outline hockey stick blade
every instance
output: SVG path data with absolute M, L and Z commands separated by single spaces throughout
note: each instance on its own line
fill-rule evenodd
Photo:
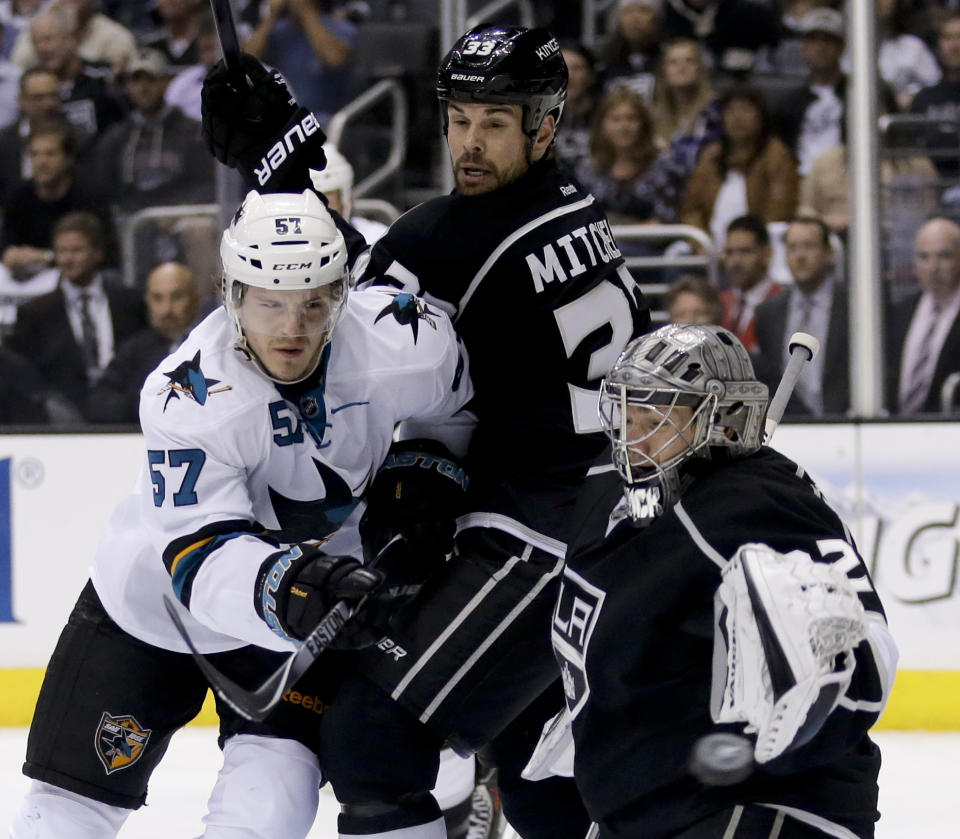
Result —
M 320 654 L 329 647 L 344 625 L 365 600 L 365 595 L 353 609 L 344 601 L 340 601 L 331 608 L 297 650 L 258 688 L 252 691 L 247 690 L 220 672 L 198 651 L 181 619 L 171 598 L 164 593 L 163 602 L 168 614 L 190 651 L 193 658 L 215 692 L 230 708 L 247 719 L 258 722 L 266 718 L 281 699 L 284 693 L 314 662 Z
M 211 7 L 225 65 L 230 74 L 242 80 L 244 75 L 240 59 L 240 47 L 231 6 L 231 0 L 210 0 Z

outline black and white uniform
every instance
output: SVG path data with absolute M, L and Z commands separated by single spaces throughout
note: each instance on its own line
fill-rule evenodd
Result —
M 649 329 L 649 314 L 642 295 L 624 265 L 605 218 L 592 197 L 551 161 L 540 161 L 516 181 L 485 195 L 438 197 L 407 212 L 374 246 L 361 283 L 386 284 L 422 295 L 429 305 L 449 312 L 470 356 L 478 424 L 467 456 L 469 513 L 459 520 L 455 557 L 391 621 L 386 640 L 356 656 L 356 667 L 415 718 L 463 753 L 474 752 L 494 737 L 558 677 L 549 646 L 549 620 L 566 545 L 568 524 L 578 486 L 604 444 L 596 411 L 599 383 L 628 341 Z M 322 726 L 329 741 L 323 764 L 342 803 L 375 799 L 415 781 L 409 743 L 402 759 L 393 759 L 379 738 L 363 781 L 349 768 L 339 774 L 338 760 L 357 762 L 357 707 L 372 713 L 371 704 L 358 698 L 334 703 L 333 716 Z M 407 776 L 395 779 L 398 787 L 384 790 L 391 767 Z
M 881 754 L 866 732 L 878 717 L 891 673 L 887 648 L 874 637 L 887 638 L 882 607 L 849 532 L 800 467 L 770 448 L 763 448 L 751 456 L 719 463 L 692 461 L 697 477 L 673 509 L 643 528 L 623 516 L 623 483 L 613 468 L 592 470 L 578 505 L 575 527 L 551 630 L 573 724 L 576 781 L 592 818 L 599 823 L 601 837 L 712 839 L 831 836 L 840 839 L 872 837 L 877 814 L 877 780 Z M 762 766 L 740 785 L 709 787 L 698 783 L 686 770 L 691 750 L 698 737 L 729 727 L 712 724 L 710 713 L 715 594 L 726 562 L 746 542 L 762 542 L 782 554 L 799 548 L 817 561 L 833 562 L 842 557 L 856 566 L 848 574 L 876 631 L 857 647 L 855 676 L 847 693 L 812 740 Z
M 165 611 L 160 595 L 175 593 L 179 612 L 198 648 L 242 685 L 257 686 L 297 645 L 273 632 L 255 611 L 253 594 L 260 565 L 280 547 L 309 539 L 325 539 L 328 553 L 360 556 L 357 528 L 364 493 L 387 453 L 399 424 L 414 422 L 419 436 L 431 436 L 464 451 L 470 425 L 461 411 L 473 392 L 464 354 L 447 315 L 427 311 L 421 301 L 379 289 L 352 292 L 316 373 L 299 385 L 276 385 L 236 349 L 236 328 L 222 307 L 215 310 L 148 377 L 141 392 L 140 415 L 146 449 L 142 471 L 133 491 L 114 512 L 100 541 L 90 581 L 72 614 L 48 668 L 29 738 L 25 774 L 115 807 L 136 808 L 144 802 L 149 774 L 160 760 L 173 732 L 197 714 L 208 687 Z M 221 706 L 221 738 L 239 732 L 289 737 L 314 746 L 318 717 L 329 697 L 313 691 L 308 678 L 263 725 L 249 724 Z M 298 835 L 295 829 L 278 820 L 271 835 Z

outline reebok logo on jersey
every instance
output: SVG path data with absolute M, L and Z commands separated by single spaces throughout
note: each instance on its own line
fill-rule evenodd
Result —
M 296 147 L 303 144 L 307 138 L 319 131 L 320 127 L 314 115 L 310 113 L 289 129 L 280 140 L 275 143 L 261 160 L 259 167 L 255 167 L 255 173 L 260 186 L 265 185 L 273 173 L 283 165 L 289 155 L 293 153 Z
M 114 716 L 104 711 L 96 733 L 95 742 L 98 757 L 108 775 L 132 765 L 141 757 L 148 743 L 152 730 L 143 728 L 133 715 Z
M 325 702 L 321 697 L 310 694 L 306 694 L 290 689 L 285 692 L 282 696 L 282 701 L 290 704 L 295 705 L 319 715 L 324 713 L 329 708 L 329 704 Z

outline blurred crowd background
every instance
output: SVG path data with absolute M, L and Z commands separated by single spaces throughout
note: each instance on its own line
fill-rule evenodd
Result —
M 517 0 L 485 19 L 548 26 L 559 39 L 571 76 L 554 155 L 605 208 L 628 266 L 651 300 L 657 321 L 718 322 L 735 331 L 754 355 L 758 375 L 775 386 L 786 359 L 786 336 L 799 329 L 815 334 L 826 347 L 801 380 L 787 413 L 794 419 L 837 419 L 850 414 L 849 297 L 850 154 L 847 142 L 848 26 L 844 3 L 799 0 Z M 241 194 L 235 174 L 217 166 L 200 137 L 200 91 L 204 74 L 220 56 L 208 0 L 0 0 L 0 424 L 4 429 L 136 426 L 138 394 L 144 377 L 217 302 L 219 230 L 226 210 Z M 960 417 L 960 0 L 876 0 L 878 182 L 884 401 L 886 417 Z M 373 241 L 401 211 L 449 187 L 433 81 L 453 0 L 235 0 L 243 48 L 282 72 L 300 102 L 315 112 L 331 137 L 326 194 Z

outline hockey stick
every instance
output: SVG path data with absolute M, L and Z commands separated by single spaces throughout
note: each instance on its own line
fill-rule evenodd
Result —
M 797 332 L 792 334 L 788 345 L 790 357 L 777 388 L 768 408 L 765 423 L 763 443 L 768 444 L 781 420 L 785 409 L 805 364 L 815 358 L 820 348 L 819 339 L 807 333 Z
M 232 11 L 230 0 L 210 0 L 211 7 L 225 65 L 230 74 L 237 79 L 245 79 L 240 59 L 241 52 Z
M 349 618 L 362 606 L 366 596 L 360 599 L 353 609 L 342 600 L 334 605 L 321 620 L 317 626 L 304 640 L 301 647 L 257 689 L 248 691 L 217 670 L 196 648 L 175 608 L 172 598 L 164 593 L 163 600 L 167 612 L 211 687 L 226 704 L 243 717 L 258 722 L 263 720 L 278 703 L 287 689 L 295 683 L 336 637 Z
M 299 649 L 291 654 L 285 663 L 272 674 L 255 690 L 247 690 L 216 669 L 195 646 L 177 611 L 172 598 L 163 594 L 164 606 L 200 669 L 217 695 L 231 708 L 246 719 L 258 722 L 266 718 L 287 691 L 331 644 L 348 620 L 362 608 L 369 595 L 363 595 L 352 608 L 346 601 L 340 601 L 331 608 L 314 629 L 303 641 Z M 373 567 L 393 545 L 404 540 L 401 534 L 397 534 L 383 547 L 369 567 Z
M 714 786 L 722 786 L 736 784 L 747 778 L 754 770 L 753 743 L 747 738 L 733 733 L 717 732 L 700 737 L 695 743 L 690 755 L 688 767 L 691 774 L 702 783 Z M 768 445 L 781 420 L 792 393 L 805 364 L 815 358 L 820 348 L 819 339 L 807 333 L 797 332 L 791 335 L 789 345 L 790 358 L 768 408 L 764 431 L 763 443 Z

